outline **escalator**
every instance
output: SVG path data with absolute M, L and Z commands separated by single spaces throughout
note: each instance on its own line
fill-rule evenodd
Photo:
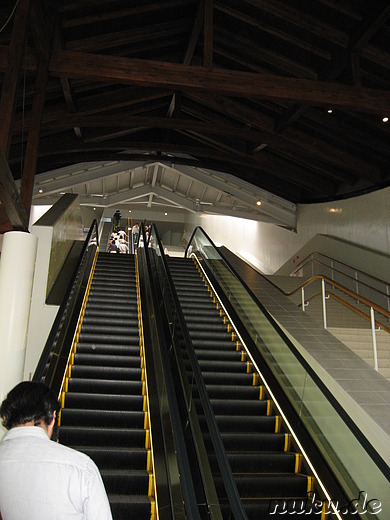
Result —
M 145 384 L 143 353 L 140 347 L 140 333 L 138 316 L 135 259 L 134 255 L 99 253 L 76 347 L 65 383 L 60 420 L 60 442 L 87 454 L 95 461 L 101 473 L 109 499 L 114 520 L 120 520 L 129 518 L 148 519 L 155 517 L 155 510 L 152 459 L 150 445 L 149 420 Z
M 192 259 L 168 258 L 168 264 L 210 400 L 225 449 L 245 511 L 249 519 L 274 518 L 285 516 L 288 507 L 293 507 L 290 513 L 304 514 L 306 518 L 321 518 L 322 504 L 312 503 L 314 488 L 314 479 L 302 470 L 302 455 L 293 449 L 290 434 L 283 427 L 283 420 L 273 409 L 273 405 L 258 374 L 254 371 L 245 351 L 232 330 L 223 313 L 213 300 Z M 222 483 L 216 473 L 215 480 L 217 491 L 223 496 Z M 185 350 L 183 354 L 189 374 L 191 368 Z M 211 465 L 216 467 L 214 456 L 210 454 Z M 206 447 L 208 442 L 205 432 Z

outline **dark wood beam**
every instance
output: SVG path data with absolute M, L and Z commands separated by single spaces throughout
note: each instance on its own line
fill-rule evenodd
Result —
M 38 61 L 38 67 L 36 77 L 34 95 L 25 154 L 21 186 L 21 199 L 27 215 L 31 214 L 30 213 L 34 182 L 36 166 L 38 154 L 41 121 L 45 103 L 46 91 L 48 80 L 48 69 L 56 23 L 57 7 L 57 0 L 51 0 L 50 5 L 50 12 L 47 13 L 45 19 L 40 1 L 34 2 L 31 11 L 31 29 L 37 53 Z
M 153 87 L 168 88 L 186 91 L 201 92 L 253 99 L 266 99 L 273 102 L 296 103 L 323 106 L 333 106 L 362 112 L 379 114 L 390 110 L 390 91 L 370 88 L 357 87 L 336 83 L 326 83 L 317 81 L 220 69 L 207 70 L 198 66 L 188 66 L 179 64 L 92 54 L 69 51 L 57 51 L 52 54 L 49 71 L 53 76 L 102 82 L 114 82 L 120 84 L 136 85 L 144 87 Z M 2 54 L 8 48 L 0 46 L 0 68 L 7 60 Z M 31 59 L 27 63 L 29 70 L 36 70 Z
M 1 124 L 0 127 L 0 145 L 6 158 L 8 155 L 10 140 L 10 133 L 12 118 L 14 113 L 16 100 L 17 90 L 22 62 L 25 49 L 25 42 L 32 0 L 20 0 L 15 12 L 12 32 L 10 44 L 7 50 L 7 62 L 0 103 Z
M 335 81 L 347 67 L 351 66 L 353 85 L 357 88 L 361 88 L 358 52 L 360 48 L 366 44 L 370 38 L 386 21 L 390 15 L 390 5 L 388 0 L 381 0 L 381 1 L 369 6 L 366 13 L 356 27 L 349 38 L 348 44 L 348 48 L 342 48 L 333 54 L 332 58 L 322 70 L 319 74 L 319 79 L 325 81 Z M 279 118 L 277 127 L 279 132 L 281 132 L 299 118 L 307 109 L 307 105 L 303 105 L 288 110 Z
M 390 110 L 390 92 L 377 89 L 353 87 L 334 83 L 326 83 L 308 80 L 219 69 L 207 70 L 203 67 L 153 61 L 66 51 L 53 52 L 50 64 L 50 71 L 52 75 L 102 82 L 106 81 L 150 87 L 174 88 L 180 90 L 216 93 L 234 97 L 245 97 L 251 99 L 267 99 L 276 102 L 292 102 L 315 105 L 330 105 L 365 112 L 379 113 Z
M 204 45 L 203 62 L 203 66 L 209 69 L 213 68 L 213 0 L 204 0 Z
M 219 96 L 213 96 L 196 93 L 189 96 L 193 99 L 212 109 L 244 123 L 251 121 L 252 128 L 266 133 L 260 141 L 272 147 L 276 150 L 293 151 L 307 157 L 319 160 L 325 164 L 329 164 L 341 170 L 345 170 L 353 174 L 357 174 L 378 180 L 382 173 L 376 168 L 357 157 L 301 131 L 288 129 L 283 135 L 278 135 L 274 128 L 272 118 L 260 113 L 244 104 L 228 98 Z
M 4 210 L 11 225 L 13 230 L 21 230 L 26 231 L 28 228 L 28 217 L 23 205 L 18 191 L 7 161 L 5 154 L 0 146 L 0 199 Z

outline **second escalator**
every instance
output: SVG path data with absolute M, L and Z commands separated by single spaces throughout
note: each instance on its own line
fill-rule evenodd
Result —
M 302 456 L 292 448 L 291 434 L 284 430 L 282 418 L 274 409 L 272 401 L 268 399 L 263 383 L 249 361 L 246 351 L 240 343 L 218 304 L 210 294 L 192 259 L 169 258 L 168 263 L 180 303 L 224 446 L 244 508 L 249 519 L 282 518 L 287 512 L 305 514 L 305 518 L 320 518 L 322 512 L 310 506 L 314 489 L 314 478 L 302 471 Z M 203 428 L 206 445 L 209 445 L 211 466 L 217 470 L 208 437 L 205 421 L 203 419 Z M 223 498 L 222 482 L 216 470 L 215 479 L 217 489 Z M 188 355 L 183 352 L 189 375 L 190 365 Z M 225 519 L 229 514 L 229 507 L 225 506 Z

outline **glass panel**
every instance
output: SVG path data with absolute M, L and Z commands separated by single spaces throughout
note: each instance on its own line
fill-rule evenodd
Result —
M 354 505 L 358 507 L 362 518 L 372 518 L 373 513 L 377 519 L 385 518 L 384 513 L 390 511 L 389 484 L 388 478 L 384 475 L 337 411 L 329 401 L 319 386 L 294 353 L 294 346 L 289 345 L 281 336 L 246 289 L 224 261 L 214 246 L 201 229 L 197 228 L 186 255 L 195 254 L 200 261 L 201 265 L 205 263 L 220 285 L 222 289 L 250 334 L 255 344 L 262 355 L 269 363 L 270 368 L 316 443 L 320 451 L 351 500 L 359 499 L 350 504 L 350 511 L 354 512 Z M 338 504 L 346 508 L 345 504 Z

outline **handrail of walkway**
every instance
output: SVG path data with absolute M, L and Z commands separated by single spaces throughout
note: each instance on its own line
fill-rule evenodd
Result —
M 299 263 L 292 272 L 291 275 L 294 276 L 299 271 L 310 265 L 316 264 L 322 266 L 351 280 L 357 288 L 358 291 L 359 286 L 367 287 L 371 292 L 372 290 L 387 300 L 388 307 L 390 307 L 390 282 L 374 276 L 352 266 L 319 252 L 314 251 Z M 372 281 L 382 285 L 387 288 L 387 292 L 383 291 L 372 285 L 352 276 L 345 271 L 340 270 L 336 268 L 331 264 L 328 264 L 315 258 L 315 256 L 323 257 L 333 263 L 333 262 L 353 272 L 357 275 L 363 276 Z

